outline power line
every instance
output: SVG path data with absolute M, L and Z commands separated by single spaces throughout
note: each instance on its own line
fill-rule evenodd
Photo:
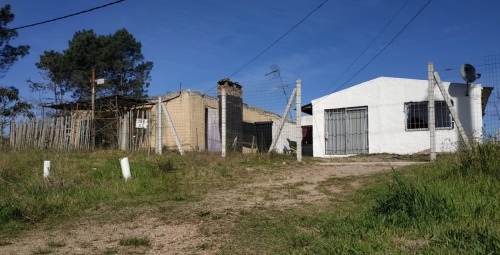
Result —
M 44 21 L 32 24 L 19 27 L 10 29 L 4 29 L 8 31 L 18 30 L 31 27 L 60 20 L 75 16 L 89 12 L 103 8 L 120 3 L 120 2 L 124 2 L 126 0 L 119 0 L 114 2 L 113 2 L 103 5 L 86 10 L 75 13 L 60 17 Z
M 325 0 L 312 11 L 301 20 L 284 34 L 275 41 L 261 52 L 258 54 L 244 65 L 240 68 L 227 77 L 230 78 L 243 69 L 262 55 L 268 50 L 276 44 L 293 30 L 306 20 L 310 16 L 325 4 L 328 0 Z M 217 86 L 214 86 L 204 93 L 207 93 L 214 89 Z
M 255 60 L 262 55 L 268 50 L 276 44 L 282 39 L 286 36 L 293 30 L 306 20 L 310 16 L 325 4 L 328 0 L 326 0 L 323 2 L 312 11 L 295 25 L 284 34 L 280 37 L 274 42 L 257 55 L 252 59 L 244 65 L 229 76 L 228 78 L 230 78 L 237 73 L 243 69 Z
M 335 90 L 334 92 L 338 91 L 338 90 L 344 86 L 349 82 L 361 72 L 379 56 L 384 50 L 388 48 L 392 42 L 394 42 L 401 33 L 410 25 L 429 4 L 432 0 L 429 0 L 413 17 L 396 35 L 396 36 L 391 39 L 376 55 L 359 70 L 344 83 Z
M 353 65 L 359 60 L 361 56 L 365 54 L 365 53 L 374 43 L 382 34 L 393 21 L 399 14 L 408 3 L 411 0 L 407 0 L 386 24 L 379 32 L 377 35 L 365 48 L 357 57 L 345 70 L 332 84 L 332 85 L 325 90 L 327 91 L 332 87 L 346 74 L 348 70 L 350 70 Z

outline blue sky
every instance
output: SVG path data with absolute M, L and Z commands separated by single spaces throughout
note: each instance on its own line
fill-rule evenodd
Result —
M 276 83 L 276 77 L 266 76 L 272 65 L 278 65 L 285 83 L 293 83 L 297 78 L 302 80 L 303 94 L 302 101 L 304 105 L 314 99 L 333 92 L 339 87 L 345 88 L 381 76 L 427 79 L 427 62 L 434 61 L 438 71 L 448 68 L 459 68 L 462 63 L 478 64 L 487 55 L 500 54 L 500 1 L 433 0 L 379 56 L 358 74 L 353 76 L 388 44 L 410 21 L 429 0 L 367 0 L 363 1 L 341 0 L 330 0 L 266 52 L 240 71 L 229 78 L 245 86 Z M 128 0 L 118 4 L 70 18 L 19 30 L 19 37 L 13 41 L 12 45 L 27 44 L 31 46 L 30 54 L 18 61 L 1 81 L 0 85 L 18 87 L 24 98 L 35 98 L 39 96 L 29 92 L 26 80 L 43 81 L 35 65 L 44 51 L 53 50 L 60 52 L 68 47 L 68 42 L 76 31 L 92 29 L 98 34 L 107 35 L 125 27 L 142 45 L 142 50 L 146 60 L 154 62 L 151 84 L 148 94 L 154 96 L 178 90 L 181 82 L 183 88 L 206 92 L 210 91 L 220 79 L 230 76 L 268 47 L 321 4 L 325 0 L 185 0 L 181 1 L 163 0 Z M 15 20 L 8 27 L 14 28 L 55 18 L 99 6 L 114 1 L 82 0 L 46 0 L 42 1 L 24 0 L 13 0 L 2 3 L 11 5 Z M 461 82 L 459 70 L 441 78 Z M 350 69 L 345 71 L 351 64 L 376 37 L 377 39 Z M 379 33 L 404 4 L 404 7 L 383 32 Z M 480 66 L 475 67 L 481 72 Z

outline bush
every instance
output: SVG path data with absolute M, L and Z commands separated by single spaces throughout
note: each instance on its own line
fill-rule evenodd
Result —
M 165 172 L 172 172 L 176 170 L 175 165 L 173 160 L 169 158 L 159 158 L 157 162 L 158 168 L 160 171 Z
M 20 206 L 17 202 L 11 200 L 7 200 L 0 203 L 0 224 L 9 223 L 7 222 L 14 221 L 20 221 L 24 219 L 24 215 L 23 211 Z

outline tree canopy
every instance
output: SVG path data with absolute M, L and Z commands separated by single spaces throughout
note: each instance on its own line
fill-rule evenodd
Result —
M 14 15 L 11 11 L 10 5 L 6 5 L 0 9 L 0 78 L 3 78 L 11 66 L 17 61 L 19 57 L 23 57 L 28 54 L 30 46 L 25 45 L 18 46 L 16 47 L 11 45 L 10 42 L 18 36 L 16 31 L 7 28 L 7 25 L 14 20 Z M 18 89 L 12 86 L 8 87 L 4 86 L 0 86 L 0 139 L 3 138 L 5 127 L 9 121 L 21 115 L 27 117 L 35 117 L 31 111 L 32 107 L 28 102 L 21 100 Z
M 125 29 L 121 29 L 110 35 L 96 35 L 93 30 L 85 30 L 76 32 L 68 44 L 68 48 L 62 52 L 50 51 L 45 51 L 36 66 L 43 71 L 50 84 L 32 83 L 31 87 L 35 90 L 47 90 L 53 92 L 56 99 L 62 98 L 68 91 L 74 99 L 88 99 L 91 95 L 92 68 L 95 70 L 96 78 L 105 78 L 105 84 L 96 86 L 96 94 L 101 97 L 103 96 L 120 95 L 138 98 L 146 97 L 150 79 L 150 72 L 153 66 L 153 62 L 145 61 L 141 51 L 142 45 Z
M 4 87 L 0 86 L 0 137 L 3 137 L 5 128 L 10 120 L 14 119 L 18 116 L 30 117 L 30 118 L 35 116 L 31 111 L 33 106 L 27 102 L 22 100 L 19 96 L 19 90 L 14 87 Z
M 11 11 L 10 5 L 6 5 L 0 9 L 0 78 L 3 78 L 11 66 L 17 61 L 19 57 L 23 57 L 28 54 L 30 46 L 25 45 L 21 45 L 16 47 L 11 45 L 10 42 L 18 36 L 17 32 L 6 27 L 8 24 L 14 20 L 14 15 Z

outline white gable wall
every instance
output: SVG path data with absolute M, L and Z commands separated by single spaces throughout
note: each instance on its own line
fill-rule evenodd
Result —
M 429 131 L 406 131 L 406 125 L 405 102 L 413 102 L 428 101 L 428 80 L 422 80 L 406 79 L 398 78 L 381 77 L 312 101 L 313 115 L 313 151 L 314 157 L 325 157 L 325 110 L 332 109 L 368 106 L 368 133 L 369 153 L 386 153 L 411 154 L 430 149 L 430 142 Z M 471 89 L 470 96 L 465 96 L 466 84 L 457 84 L 443 83 L 444 87 L 450 94 L 450 99 L 454 102 L 459 118 L 467 133 L 471 135 L 473 131 L 480 132 L 482 126 L 481 103 L 480 95 L 482 87 L 475 84 Z M 438 152 L 456 150 L 456 145 L 460 138 L 456 124 L 452 130 L 436 130 L 436 148 Z M 435 100 L 444 100 L 437 86 L 435 86 Z M 473 123 L 471 119 L 472 115 L 477 120 Z M 471 107 L 471 100 L 473 101 L 475 107 Z M 479 100 L 476 99 L 479 94 Z

